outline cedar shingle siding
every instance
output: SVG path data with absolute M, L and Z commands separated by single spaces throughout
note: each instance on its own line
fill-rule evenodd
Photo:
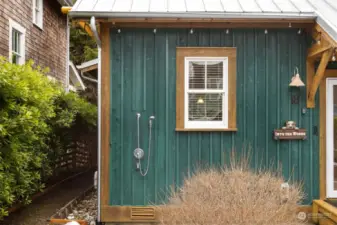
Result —
M 44 0 L 43 5 L 43 30 L 33 24 L 33 15 L 32 10 L 33 4 L 33 0 L 0 0 L 0 55 L 7 57 L 9 56 L 9 18 L 18 23 L 26 29 L 26 49 L 25 47 L 26 60 L 33 59 L 36 65 L 39 65 L 43 67 L 49 67 L 50 69 L 49 75 L 50 75 L 58 79 L 65 84 L 66 82 L 66 45 L 67 41 L 66 34 L 66 16 L 61 14 L 61 7 L 56 0 Z

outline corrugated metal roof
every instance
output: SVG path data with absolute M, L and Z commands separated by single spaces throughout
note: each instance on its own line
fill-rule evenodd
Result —
M 317 22 L 337 41 L 337 0 L 78 0 L 69 14 L 74 17 L 87 17 L 91 16 L 102 17 L 156 17 L 201 18 L 283 18 L 292 19 L 317 18 Z
M 60 5 L 65 6 L 72 6 L 73 4 L 72 5 L 71 1 L 67 0 L 56 0 L 58 1 Z

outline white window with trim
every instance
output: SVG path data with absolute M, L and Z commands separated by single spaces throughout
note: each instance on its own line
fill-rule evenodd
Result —
M 37 26 L 42 29 L 43 25 L 43 0 L 33 0 L 33 23 Z
M 26 29 L 19 24 L 14 21 L 10 19 L 9 20 L 9 58 L 10 62 L 17 64 L 24 64 L 25 62 L 25 37 Z
M 185 128 L 204 128 L 208 129 L 219 128 L 228 128 L 228 114 L 227 116 L 228 108 L 228 57 L 186 57 L 184 65 L 185 67 L 185 116 Z

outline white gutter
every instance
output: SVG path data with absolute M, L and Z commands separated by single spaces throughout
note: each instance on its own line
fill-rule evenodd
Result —
M 81 72 L 81 77 L 89 81 L 96 83 L 98 83 L 98 80 L 88 77 L 83 74 L 86 72 Z
M 90 27 L 92 31 L 94 34 L 97 45 L 98 51 L 98 81 L 97 85 L 98 95 L 98 127 L 97 125 L 98 133 L 98 170 L 97 168 L 98 174 L 98 210 L 97 219 L 100 223 L 101 218 L 100 217 L 101 208 L 100 207 L 100 198 L 101 176 L 100 170 L 101 168 L 101 41 L 98 34 L 96 24 L 95 18 L 93 15 L 90 20 Z
M 67 94 L 69 91 L 69 86 L 70 72 L 69 68 L 70 64 L 69 65 L 70 57 L 70 31 L 69 20 L 69 16 L 68 14 L 66 19 L 67 23 L 67 29 L 66 34 L 67 42 L 67 46 L 66 63 L 66 90 L 65 90 Z

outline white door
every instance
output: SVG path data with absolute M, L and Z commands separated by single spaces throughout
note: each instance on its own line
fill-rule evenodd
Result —
M 327 198 L 337 198 L 337 78 L 327 78 L 326 81 L 326 123 L 326 161 L 327 159 L 326 166 L 326 176 Z

